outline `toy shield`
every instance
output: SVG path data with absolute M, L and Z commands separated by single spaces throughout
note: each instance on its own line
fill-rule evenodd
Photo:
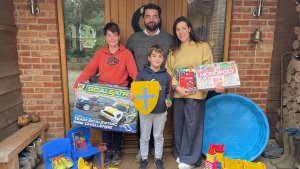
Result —
M 134 98 L 133 102 L 137 110 L 141 113 L 145 115 L 149 114 L 155 107 L 157 103 L 159 94 L 160 86 L 159 82 L 157 81 L 135 81 L 137 82 L 132 82 L 131 87 L 131 93 L 135 96 L 135 100 Z

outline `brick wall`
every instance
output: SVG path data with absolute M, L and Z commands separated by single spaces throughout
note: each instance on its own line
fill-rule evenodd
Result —
M 50 128 L 47 133 L 48 139 L 59 137 L 63 137 L 64 133 L 63 101 L 60 62 L 56 4 L 56 0 L 39 0 L 38 5 L 41 11 L 39 15 L 35 16 L 30 14 L 27 0 L 14 0 L 15 12 L 15 19 L 18 29 L 17 44 L 21 74 L 22 90 L 24 102 L 24 110 L 29 113 L 41 115 L 43 121 L 49 122 Z M 231 32 L 230 60 L 236 60 L 239 64 L 239 69 L 241 80 L 241 88 L 236 89 L 232 89 L 228 92 L 235 92 L 246 96 L 254 100 L 265 111 L 266 105 L 273 45 L 274 26 L 276 15 L 277 0 L 264 0 L 263 15 L 259 18 L 252 17 L 251 10 L 257 6 L 257 0 L 233 0 L 233 10 Z M 264 42 L 259 44 L 259 48 L 255 55 L 255 44 L 250 41 L 250 35 L 260 24 L 263 35 Z
M 233 10 L 231 28 L 230 52 L 229 53 L 230 60 L 234 60 L 238 62 L 238 66 L 241 82 L 241 88 L 229 90 L 230 92 L 234 92 L 250 98 L 254 101 L 264 110 L 266 109 L 267 94 L 269 82 L 269 78 L 273 45 L 273 39 L 274 35 L 276 14 L 277 0 L 264 0 L 262 15 L 257 18 L 252 15 L 252 11 L 257 5 L 257 0 L 233 0 Z M 255 53 L 256 44 L 250 40 L 251 35 L 259 25 L 261 29 L 263 42 L 259 43 Z
M 15 21 L 18 28 L 17 41 L 17 47 L 18 51 L 22 86 L 23 102 L 24 111 L 30 114 L 36 114 L 40 116 L 42 121 L 46 121 L 51 125 L 47 133 L 47 138 L 64 137 L 64 125 L 63 102 L 61 74 L 58 32 L 57 18 L 56 0 L 41 0 L 37 1 L 40 9 L 40 15 L 32 15 L 29 10 L 28 1 L 26 0 L 14 0 L 15 16 Z

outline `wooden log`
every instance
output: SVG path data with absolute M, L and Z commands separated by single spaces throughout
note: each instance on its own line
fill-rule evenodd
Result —
M 292 101 L 292 96 L 289 92 L 288 95 L 286 97 L 287 101 L 290 102 Z
M 300 4 L 297 4 L 296 9 L 297 12 L 300 12 Z
M 283 90 L 282 94 L 285 99 L 289 93 L 287 90 Z
M 296 82 L 300 82 L 300 72 L 297 72 L 294 76 L 293 78 Z
M 296 72 L 295 67 L 296 59 L 291 59 L 288 65 L 287 69 L 287 73 L 292 75 L 293 74 L 297 73 Z
M 295 26 L 294 29 L 295 36 L 296 35 L 298 35 L 300 31 L 300 27 L 299 26 Z
M 300 44 L 298 40 L 294 40 L 292 44 L 292 49 L 296 50 L 297 49 L 299 48 Z
M 293 102 L 292 108 L 293 106 L 292 110 L 294 114 L 295 113 L 299 111 L 300 107 L 300 106 L 297 102 Z
M 300 34 L 297 35 L 297 40 L 300 41 Z
M 289 111 L 292 110 L 293 106 L 293 102 L 292 101 L 288 101 L 287 103 L 287 107 Z
M 288 116 L 288 111 L 289 111 L 287 107 L 283 107 L 283 112 L 282 116 Z
M 294 97 L 295 94 L 296 96 L 297 89 L 295 88 L 291 88 L 291 90 L 289 92 L 292 98 L 293 97 Z M 296 86 L 296 85 L 295 84 L 295 86 Z
M 286 80 L 288 83 L 292 83 L 291 82 L 293 78 L 293 75 L 289 73 L 287 73 L 286 76 Z M 295 72 L 296 72 L 296 71 L 295 70 Z
M 300 103 L 300 96 L 297 96 L 297 98 L 296 102 L 299 103 Z
M 295 81 L 291 81 L 290 85 L 292 89 L 296 89 L 296 82 Z
M 283 98 L 283 104 L 282 102 L 283 106 L 286 106 L 288 101 L 287 98 Z
M 300 89 L 300 83 L 298 81 L 296 84 L 296 88 L 299 89 Z
M 300 72 L 300 61 L 296 61 L 294 67 L 295 70 Z

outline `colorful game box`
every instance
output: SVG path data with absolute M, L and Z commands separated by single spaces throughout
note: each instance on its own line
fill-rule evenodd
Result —
M 83 131 L 77 131 L 79 132 L 72 133 L 73 141 L 74 145 L 74 149 L 76 150 L 85 149 L 87 146 L 86 139 Z
M 130 91 L 129 88 L 116 86 L 112 85 L 99 84 L 89 83 L 79 83 L 77 90 L 77 96 L 75 101 L 74 110 L 72 114 L 72 118 L 71 122 L 75 125 L 99 129 L 119 131 L 122 132 L 135 133 L 136 131 L 137 110 L 135 108 L 132 101 L 129 98 Z
M 193 93 L 196 92 L 196 77 L 195 70 L 191 67 L 189 68 L 180 68 L 175 70 L 176 72 L 176 77 L 178 80 L 180 88 L 181 87 L 187 89 L 191 92 Z
M 229 62 L 222 62 L 197 66 L 195 68 L 196 74 L 197 88 L 201 90 L 213 89 L 220 85 L 224 87 L 225 88 L 230 88 L 239 87 L 240 85 L 240 81 L 236 62 L 235 61 L 231 61 Z

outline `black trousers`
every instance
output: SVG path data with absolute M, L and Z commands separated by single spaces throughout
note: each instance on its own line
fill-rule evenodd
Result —
M 121 147 L 123 140 L 123 133 L 121 132 L 112 131 L 108 131 L 102 130 L 102 139 L 105 144 L 106 142 L 107 149 L 110 150 L 117 151 L 121 151 Z
M 173 103 L 174 141 L 174 156 L 180 159 L 180 162 L 194 166 L 201 165 L 203 136 L 204 122 L 205 100 L 194 99 L 188 98 L 174 98 Z

